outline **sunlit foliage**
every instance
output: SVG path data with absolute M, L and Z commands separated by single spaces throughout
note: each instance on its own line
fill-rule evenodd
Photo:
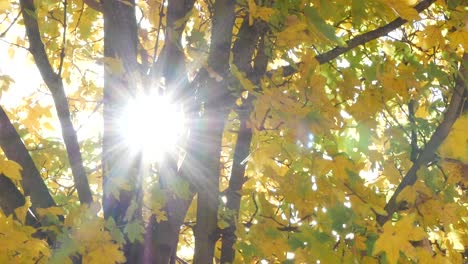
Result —
M 243 28 L 254 28 L 256 34 L 251 53 L 231 48 L 230 71 L 227 77 L 208 64 L 214 1 L 199 0 L 175 26 L 184 26 L 179 47 L 183 51 L 189 80 L 195 82 L 203 69 L 215 81 L 227 80 L 227 91 L 235 103 L 229 105 L 222 140 L 218 190 L 204 190 L 219 195 L 218 224 L 213 258 L 220 264 L 227 230 L 235 226 L 235 263 L 462 263 L 467 261 L 468 233 L 468 88 L 468 8 L 465 0 L 414 1 L 400 0 L 266 1 L 236 0 L 233 40 L 249 45 L 249 36 L 243 34 Z M 37 69 L 42 67 L 32 58 L 19 1 L 0 0 L 0 104 L 15 127 L 56 204 L 48 208 L 33 208 L 23 182 L 26 176 L 21 162 L 8 157 L 0 144 L 0 177 L 9 178 L 23 196 L 23 205 L 8 212 L 5 202 L 0 202 L 0 263 L 70 263 L 79 260 L 85 263 L 135 263 L 123 253 L 128 244 L 144 243 L 150 214 L 159 222 L 168 220 L 165 203 L 175 197 L 193 199 L 191 182 L 177 177 L 161 186 L 160 172 L 167 158 L 146 159 L 141 204 L 134 201 L 127 209 L 125 226 L 103 216 L 103 170 L 102 166 L 104 65 L 114 74 L 126 71 L 121 59 L 104 56 L 104 27 L 99 0 L 34 0 L 35 10 L 23 10 L 36 19 L 50 64 L 63 81 L 69 108 L 94 202 L 89 204 L 80 203 L 53 98 Z M 140 107 L 145 111 L 129 117 L 133 132 L 140 122 L 145 132 L 123 134 L 129 144 L 154 148 L 163 143 L 166 155 L 177 160 L 180 167 L 189 151 L 191 118 L 199 118 L 199 113 L 186 115 L 187 128 L 171 124 L 165 109 Z M 164 17 L 168 0 L 136 1 L 136 16 L 138 24 L 138 62 L 144 75 L 149 72 L 165 45 L 168 26 Z M 197 203 L 193 200 L 179 233 L 177 260 L 191 262 L 193 258 L 196 223 L 205 219 L 197 219 Z M 241 196 L 240 208 L 228 207 L 228 191 L 236 166 L 245 166 L 244 182 L 237 194 Z M 247 144 L 248 153 L 236 161 L 235 152 L 243 130 L 252 132 Z M 116 180 L 109 193 L 119 200 L 119 190 L 133 190 L 124 183 Z M 192 101 L 171 98 L 181 112 L 190 109 Z M 156 84 L 143 79 L 134 86 L 142 93 Z M 141 219 L 132 216 L 142 203 L 143 211 Z M 138 149 L 129 151 L 128 159 L 138 159 Z M 28 220 L 27 212 L 34 212 L 34 221 Z M 192 98 L 208 96 L 196 91 Z M 157 80 L 163 91 L 171 91 Z M 133 1 L 118 0 L 132 6 Z

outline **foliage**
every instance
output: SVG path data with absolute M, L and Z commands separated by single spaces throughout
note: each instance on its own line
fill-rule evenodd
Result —
M 235 263 L 461 263 L 468 260 L 468 8 L 465 0 L 416 1 L 394 0 L 357 1 L 357 0 L 311 1 L 236 1 L 234 26 L 231 28 L 233 44 L 229 46 L 229 72 L 224 72 L 211 60 L 215 47 L 211 36 L 218 32 L 212 32 L 218 11 L 215 1 L 197 1 L 175 21 L 167 21 L 167 1 L 118 1 L 129 8 L 136 8 L 138 35 L 136 60 L 143 74 L 165 68 L 154 62 L 171 63 L 175 73 L 181 68 L 168 51 L 172 41 L 183 57 L 182 64 L 195 91 L 189 92 L 186 109 L 194 108 L 197 114 L 186 114 L 195 120 L 202 119 L 192 105 L 198 99 L 208 115 L 211 101 L 221 100 L 222 109 L 228 109 L 223 118 L 221 139 L 209 138 L 208 141 L 220 148 L 219 164 L 209 165 L 210 152 L 187 136 L 174 166 L 180 171 L 189 170 L 193 175 L 214 167 L 219 189 L 187 177 L 163 178 L 171 159 L 146 164 L 143 174 L 132 166 L 128 175 L 142 175 L 141 189 L 133 189 L 134 179 L 107 178 L 101 159 L 103 140 L 107 133 L 103 130 L 104 80 L 109 74 L 129 78 L 124 58 L 104 56 L 104 6 L 94 0 L 0 0 L 0 104 L 19 134 L 57 206 L 41 209 L 30 196 L 25 167 L 20 160 L 10 155 L 0 134 L 0 175 L 17 186 L 11 192 L 26 197 L 24 205 L 7 215 L 5 204 L 10 193 L 0 196 L 0 263 L 70 263 L 80 260 L 84 263 L 138 263 L 127 250 L 131 245 L 147 244 L 151 225 L 163 226 L 174 221 L 182 226 L 178 229 L 177 261 L 192 261 L 200 223 L 206 220 L 193 193 L 214 195 L 218 225 L 212 235 L 216 264 L 227 254 L 223 247 L 232 236 L 235 240 Z M 94 202 L 86 202 L 80 197 L 61 111 L 26 28 L 29 24 L 24 17 L 31 16 L 37 22 L 46 56 L 66 92 L 70 117 L 79 140 L 79 150 Z M 141 192 L 141 197 L 127 204 L 122 219 L 107 216 L 102 204 L 108 195 L 124 203 L 124 192 Z M 217 90 L 194 88 L 198 84 L 218 82 Z M 200 149 L 198 164 L 190 159 L 192 148 Z M 142 78 L 134 86 L 144 86 L 155 81 Z M 222 90 L 230 100 L 222 100 L 215 96 Z M 177 211 L 187 199 L 186 213 Z M 9 62 L 22 61 L 21 66 L 9 67 Z M 173 220 L 174 215 L 183 214 L 181 223 Z M 153 123 L 151 113 L 142 114 Z M 230 202 L 240 196 L 240 205 Z M 30 212 L 37 221 L 28 222 Z M 237 154 L 242 145 L 247 153 Z M 125 155 L 131 161 L 139 156 Z M 23 80 L 31 74 L 31 82 Z

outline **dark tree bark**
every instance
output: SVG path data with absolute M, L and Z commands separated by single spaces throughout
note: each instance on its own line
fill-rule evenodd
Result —
M 136 95 L 137 87 L 140 78 L 138 70 L 137 55 L 137 27 L 134 1 L 117 1 L 107 0 L 102 2 L 104 21 L 104 56 L 109 63 L 105 63 L 104 88 L 104 129 L 102 162 L 103 166 L 104 191 L 103 204 L 105 218 L 113 217 L 118 226 L 123 226 L 130 221 L 141 218 L 141 189 L 140 166 L 140 155 L 129 156 L 129 147 L 123 140 L 119 125 L 119 119 L 122 115 L 127 102 Z M 128 261 L 136 262 L 140 254 L 138 244 L 127 243 L 123 251 Z M 133 202 L 138 206 L 130 218 L 126 218 L 127 210 Z M 111 63 L 120 63 L 123 67 L 123 72 L 112 72 Z
M 50 194 L 48 189 L 21 139 L 15 128 L 11 123 L 3 108 L 0 107 L 0 146 L 9 160 L 13 160 L 22 166 L 22 180 L 21 182 L 25 195 L 31 197 L 32 209 L 34 212 L 36 208 L 45 208 L 56 205 Z M 12 196 L 8 198 L 9 201 L 16 202 L 9 207 L 13 209 L 20 205 L 24 204 L 20 197 L 11 190 L 12 186 L 9 183 L 10 187 L 4 187 L 10 190 Z M 9 184 L 5 180 L 4 183 Z
M 8 215 L 13 214 L 15 209 L 24 205 L 25 201 L 24 197 L 12 181 L 12 180 L 0 173 L 0 207 L 4 214 L 8 216 Z
M 229 181 L 229 186 L 225 192 L 227 200 L 226 208 L 234 212 L 234 216 L 228 220 L 229 226 L 221 231 L 222 236 L 221 263 L 233 263 L 235 255 L 234 245 L 237 238 L 235 235 L 241 199 L 241 194 L 242 186 L 245 181 L 245 175 L 246 163 L 243 162 L 250 152 L 250 146 L 252 138 L 252 130 L 247 127 L 247 120 L 249 119 L 252 108 L 252 99 L 250 98 L 244 102 L 243 105 L 237 109 L 238 118 L 240 123 L 237 140 L 234 151 L 233 162 L 231 174 Z M 265 56 L 263 52 L 258 43 L 259 36 L 258 23 L 249 26 L 249 18 L 245 17 L 233 46 L 233 61 L 239 70 L 248 76 L 252 76 L 254 69 L 252 66 L 253 56 L 256 47 L 258 55 L 263 53 L 261 56 Z M 254 79 L 253 83 L 257 83 Z
M 200 175 L 195 179 L 198 196 L 197 207 L 197 223 L 194 230 L 195 240 L 195 246 L 194 263 L 197 264 L 213 263 L 214 246 L 218 238 L 217 231 L 219 195 L 219 183 L 221 144 L 225 120 L 232 104 L 228 88 L 229 64 L 229 58 L 231 50 L 232 34 L 235 16 L 235 1 L 231 0 L 219 0 L 215 2 L 213 7 L 214 13 L 211 31 L 211 38 L 210 51 L 208 59 L 208 65 L 222 78 L 206 75 L 202 89 L 201 99 L 204 105 L 204 110 L 198 131 L 194 133 L 199 136 L 199 149 L 203 151 L 199 156 L 203 161 L 203 169 Z
M 145 245 L 145 263 L 175 263 L 177 247 L 180 228 L 183 222 L 193 197 L 194 193 L 192 192 L 185 197 L 178 197 L 173 190 L 170 189 L 170 181 L 178 177 L 188 180 L 190 172 L 187 169 L 187 164 L 190 164 L 192 154 L 189 150 L 187 156 L 181 169 L 177 169 L 177 154 L 171 153 L 167 154 L 159 169 L 159 181 L 161 189 L 167 193 L 165 209 L 168 221 L 158 221 L 154 215 L 150 219 L 147 229 L 147 233 Z M 187 74 L 185 56 L 181 44 L 182 33 L 185 27 L 187 21 L 183 20 L 193 7 L 195 0 L 169 0 L 167 6 L 165 43 L 156 63 L 152 66 L 151 73 L 152 83 L 157 83 L 161 77 L 165 78 L 167 96 L 176 103 L 188 106 L 193 107 L 190 96 L 191 92 Z
M 18 207 L 24 206 L 26 201 L 22 193 L 18 189 L 11 179 L 8 178 L 2 174 L 0 174 L 0 208 L 6 216 L 13 214 Z M 37 218 L 33 215 L 31 211 L 26 212 L 26 220 L 25 224 L 38 228 L 40 224 Z M 40 238 L 47 239 L 46 234 L 42 233 L 43 232 L 39 232 L 35 234 Z M 18 220 L 15 214 L 14 217 Z

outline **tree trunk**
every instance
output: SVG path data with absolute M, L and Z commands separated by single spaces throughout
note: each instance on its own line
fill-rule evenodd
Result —
M 113 217 L 118 226 L 123 226 L 130 221 L 141 218 L 141 203 L 140 154 L 135 152 L 135 156 L 129 156 L 130 148 L 123 140 L 119 125 L 119 119 L 122 115 L 127 102 L 136 94 L 139 77 L 137 58 L 137 26 L 135 14 L 135 1 L 117 1 L 107 0 L 102 2 L 104 18 L 104 54 L 105 58 L 104 93 L 104 122 L 103 155 L 102 159 L 103 167 L 104 192 L 103 201 L 104 214 L 105 218 Z M 132 244 L 127 241 L 124 251 L 128 261 L 133 263 L 140 254 L 137 243 Z M 133 202 L 137 206 L 132 216 L 126 217 L 127 210 Z M 116 64 L 122 66 L 121 71 L 111 70 Z
M 243 101 L 243 105 L 237 110 L 240 125 L 234 154 L 232 169 L 228 187 L 226 191 L 226 196 L 227 200 L 226 207 L 230 210 L 236 213 L 228 221 L 229 226 L 222 231 L 221 263 L 234 263 L 235 255 L 234 245 L 237 239 L 235 233 L 240 207 L 242 186 L 246 179 L 245 172 L 247 163 L 244 163 L 245 158 L 249 155 L 252 138 L 252 129 L 246 126 L 252 110 L 252 96 Z M 261 24 L 257 22 L 253 25 L 249 25 L 249 20 L 247 16 L 243 22 L 238 34 L 238 38 L 234 45 L 233 50 L 234 56 L 233 61 L 241 72 L 246 74 L 252 83 L 259 85 L 259 76 L 262 76 L 266 70 L 268 58 L 265 53 L 265 34 L 264 30 L 260 30 Z M 252 68 L 252 59 L 255 49 L 257 50 Z
M 176 254 L 180 228 L 185 218 L 186 214 L 194 195 L 193 191 L 186 196 L 188 197 L 178 197 L 170 187 L 169 183 L 177 177 L 181 177 L 185 180 L 189 180 L 191 172 L 187 164 L 191 164 L 192 152 L 188 150 L 187 157 L 179 170 L 177 167 L 177 158 L 178 154 L 170 153 L 165 153 L 166 157 L 159 170 L 159 180 L 160 186 L 166 193 L 166 201 L 165 210 L 168 220 L 158 222 L 154 214 L 150 219 L 147 229 L 147 235 L 145 245 L 145 263 L 154 263 L 161 264 L 174 263 L 176 258 Z M 164 77 L 166 86 L 165 94 L 168 98 L 178 104 L 185 104 L 185 110 L 190 110 L 190 108 L 196 108 L 190 97 L 193 93 L 190 89 L 187 73 L 185 55 L 181 47 L 181 43 L 182 33 L 187 22 L 186 17 L 187 14 L 193 7 L 195 0 L 169 0 L 167 6 L 165 43 L 157 61 L 153 66 L 151 70 L 152 83 L 158 83 L 160 77 Z M 185 113 L 190 117 L 192 113 Z M 190 119 L 192 124 L 195 121 Z M 192 137 L 189 141 L 194 141 Z
M 218 237 L 218 218 L 220 161 L 222 136 L 226 118 L 231 108 L 233 101 L 228 89 L 229 59 L 231 51 L 232 33 L 235 17 L 235 1 L 229 0 L 219 0 L 214 3 L 214 13 L 211 31 L 211 40 L 208 64 L 219 76 L 214 76 L 205 73 L 204 84 L 201 89 L 201 98 L 204 108 L 198 132 L 200 139 L 200 148 L 203 152 L 201 156 L 203 168 L 195 180 L 198 194 L 197 223 L 194 230 L 195 240 L 194 264 L 200 264 L 213 263 L 214 247 Z

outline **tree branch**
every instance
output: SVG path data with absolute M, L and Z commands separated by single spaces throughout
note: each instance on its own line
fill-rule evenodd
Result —
M 45 208 L 55 206 L 55 203 L 50 194 L 48 189 L 35 165 L 24 144 L 2 107 L 0 107 L 0 146 L 3 150 L 7 158 L 18 163 L 22 166 L 22 180 L 21 182 L 25 195 L 31 197 L 32 206 L 31 206 L 34 212 L 36 208 Z M 15 203 L 11 203 L 12 208 L 19 205 L 23 205 L 25 203 L 16 199 L 22 199 L 17 197 L 9 197 L 8 200 Z M 17 196 L 17 194 L 12 193 L 12 195 Z M 6 186 L 2 186 L 2 188 L 7 188 Z M 7 195 L 2 192 L 1 190 L 2 195 Z M 11 210 L 7 209 L 6 213 Z M 3 182 L 7 182 L 4 179 Z
M 30 45 L 29 50 L 33 56 L 36 64 L 44 81 L 51 92 L 62 129 L 62 133 L 68 156 L 76 188 L 77 188 L 79 199 L 81 203 L 91 203 L 93 199 L 84 167 L 76 132 L 73 127 L 70 114 L 69 107 L 64 88 L 63 82 L 59 75 L 55 73 L 48 59 L 44 45 L 41 38 L 38 24 L 34 15 L 36 12 L 33 0 L 21 0 L 20 3 L 27 34 Z
M 464 53 L 462 64 L 456 79 L 454 91 L 443 120 L 431 137 L 429 141 L 405 176 L 384 208 L 387 213 L 387 216 L 378 216 L 377 220 L 380 225 L 385 224 L 398 209 L 399 205 L 397 202 L 397 197 L 405 187 L 412 185 L 417 181 L 417 172 L 421 166 L 424 166 L 433 160 L 435 156 L 435 153 L 441 144 L 447 136 L 456 120 L 459 116 L 463 105 L 467 97 L 466 92 L 468 88 L 466 81 L 468 78 L 468 53 Z
M 346 46 L 342 47 L 337 47 L 327 52 L 318 55 L 314 58 L 321 64 L 326 63 L 355 48 L 356 47 L 386 35 L 404 24 L 409 21 L 399 17 L 386 25 L 360 35 L 346 41 Z M 284 76 L 288 76 L 296 73 L 301 63 L 301 62 L 293 66 L 290 65 L 282 67 L 283 73 Z M 418 12 L 421 12 L 428 8 L 428 7 L 437 0 L 423 0 L 413 8 Z M 272 71 L 267 74 L 272 75 Z

